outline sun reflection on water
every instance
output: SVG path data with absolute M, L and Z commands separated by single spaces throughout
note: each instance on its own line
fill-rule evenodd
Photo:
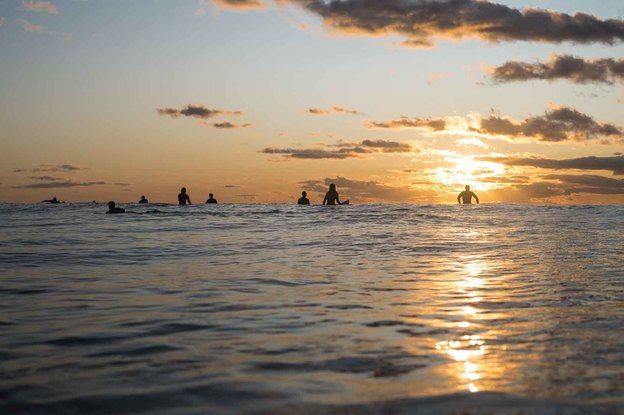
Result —
M 440 341 L 435 344 L 436 349 L 448 355 L 459 364 L 461 383 L 472 393 L 479 391 L 478 381 L 482 378 L 479 361 L 487 352 L 487 346 L 481 336 L 477 334 L 466 334 L 457 339 L 449 339 Z M 467 297 L 470 304 L 461 307 L 459 313 L 464 319 L 457 324 L 458 328 L 469 329 L 478 317 L 480 310 L 477 304 L 483 300 L 478 289 L 484 286 L 485 282 L 481 277 L 486 265 L 481 261 L 468 258 L 464 258 L 462 277 L 456 281 L 456 288 Z

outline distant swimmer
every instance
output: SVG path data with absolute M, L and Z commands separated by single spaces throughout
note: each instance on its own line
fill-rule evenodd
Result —
M 342 205 L 342 204 L 339 199 L 339 195 L 337 191 L 336 190 L 336 185 L 334 184 L 330 184 L 329 189 L 329 190 L 326 194 L 323 201 L 323 205 Z
M 143 195 L 138 203 L 141 204 L 145 204 L 149 203 L 145 196 Z
M 43 200 L 42 203 L 49 203 L 56 204 L 61 202 L 55 197 L 51 198 L 53 199 L 47 200 Z
M 473 203 L 472 202 L 472 198 L 474 197 L 476 201 L 477 204 L 480 204 L 479 199 L 477 195 L 473 192 L 470 190 L 470 186 L 466 184 L 465 189 L 466 190 L 462 192 L 458 195 L 457 199 L 458 203 L 469 204 Z
M 216 204 L 218 203 L 216 199 L 214 198 L 212 193 L 209 194 L 209 198 L 206 202 L 206 204 Z
M 310 205 L 310 202 L 308 198 L 307 197 L 307 192 L 305 191 L 302 192 L 302 197 L 298 199 L 298 205 Z
M 187 203 L 191 206 L 191 202 L 190 198 L 186 192 L 186 188 L 184 186 L 181 190 L 180 194 L 178 196 L 179 205 L 186 205 Z
M 125 209 L 121 208 L 117 208 L 114 201 L 110 201 L 108 204 L 109 210 L 105 213 L 110 214 L 115 214 L 122 213 L 126 213 Z

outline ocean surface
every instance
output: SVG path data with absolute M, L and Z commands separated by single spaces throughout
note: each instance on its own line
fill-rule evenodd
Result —
M 138 214 L 106 215 L 104 204 L 32 205 L 0 204 L 0 414 L 447 414 L 624 414 L 624 206 L 540 206 L 489 204 L 474 206 L 359 205 L 334 207 L 275 205 L 120 205 Z

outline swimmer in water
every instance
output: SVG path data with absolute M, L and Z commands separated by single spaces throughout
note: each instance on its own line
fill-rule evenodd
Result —
M 188 202 L 188 205 L 191 205 L 191 201 L 190 198 L 186 192 L 186 188 L 184 186 L 181 190 L 180 194 L 178 196 L 179 205 L 186 205 Z
M 342 204 L 339 199 L 339 195 L 337 191 L 336 190 L 336 185 L 334 184 L 330 184 L 329 189 L 329 190 L 326 194 L 323 201 L 323 205 L 342 205 Z
M 218 203 L 216 199 L 214 198 L 212 193 L 209 194 L 209 198 L 206 202 L 206 204 L 216 204 Z
M 125 209 L 116 207 L 114 201 L 110 201 L 108 204 L 109 210 L 105 213 L 110 214 L 115 214 L 122 213 L 126 213 Z
M 138 203 L 140 204 L 144 204 L 149 203 L 145 196 L 143 195 Z
M 61 202 L 55 197 L 51 198 L 53 199 L 47 200 L 43 200 L 42 203 L 47 203 L 56 204 Z
M 470 186 L 466 184 L 465 189 L 466 190 L 462 192 L 458 195 L 457 199 L 458 203 L 469 204 L 473 203 L 472 202 L 472 198 L 474 197 L 476 201 L 477 204 L 480 204 L 479 199 L 475 193 L 470 190 Z
M 298 199 L 298 205 L 310 205 L 310 202 L 308 198 L 307 197 L 307 192 L 305 191 L 302 192 L 302 197 Z

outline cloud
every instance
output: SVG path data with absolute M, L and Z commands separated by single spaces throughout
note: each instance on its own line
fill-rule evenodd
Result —
M 541 178 L 548 180 L 557 180 L 566 186 L 565 191 L 566 194 L 588 193 L 595 194 L 624 194 L 624 180 L 620 180 L 612 178 L 596 175 L 548 175 Z
M 42 164 L 31 168 L 15 168 L 12 170 L 14 173 L 33 172 L 31 173 L 52 172 L 67 172 L 86 171 L 91 169 L 82 167 L 70 164 L 62 164 L 54 165 L 46 164 Z
M 32 0 L 28 1 L 22 1 L 22 10 L 36 12 L 46 12 L 50 14 L 57 14 L 58 10 L 56 6 L 52 3 L 48 1 L 43 1 Z
M 551 142 L 572 141 L 582 141 L 604 137 L 613 137 L 620 138 L 624 137 L 624 130 L 610 123 L 598 123 L 590 116 L 568 107 L 550 109 L 542 116 L 529 117 L 521 121 L 516 121 L 510 118 L 494 115 L 481 119 L 479 128 L 472 128 L 471 130 L 479 133 L 491 135 L 502 135 L 510 137 L 523 137 L 536 138 L 540 141 Z
M 335 178 L 327 178 L 320 180 L 308 180 L 299 183 L 305 190 L 324 193 L 328 190 L 329 184 L 336 184 L 338 192 L 342 195 L 340 200 L 351 199 L 358 199 L 366 201 L 373 201 L 380 200 L 392 202 L 405 202 L 413 199 L 420 193 L 414 189 L 407 187 L 397 187 L 388 185 L 374 181 L 360 181 L 338 176 Z
M 624 175 L 624 156 L 604 157 L 598 157 L 593 156 L 570 159 L 561 159 L 561 160 L 541 158 L 511 158 L 481 157 L 476 160 L 485 161 L 496 162 L 511 166 L 527 166 L 540 168 L 557 170 L 561 169 L 588 170 L 604 170 L 611 171 L 616 175 Z
M 224 185 L 221 187 L 226 188 L 239 188 L 242 186 L 234 185 Z
M 44 189 L 61 188 L 82 187 L 86 187 L 102 185 L 110 184 L 102 181 L 84 182 L 76 182 L 69 180 L 62 181 L 53 181 L 49 182 L 37 183 L 15 186 L 12 188 L 19 189 Z
M 213 0 L 214 4 L 224 8 L 236 10 L 252 10 L 265 9 L 266 5 L 264 4 L 263 0 Z
M 447 126 L 447 121 L 440 118 L 410 118 L 403 116 L 401 118 L 384 122 L 369 122 L 367 125 L 369 129 L 390 129 L 394 130 L 407 129 L 427 129 L 436 132 L 445 130 Z
M 62 181 L 66 179 L 62 178 L 45 175 L 43 176 L 30 176 L 29 178 L 34 180 L 47 181 Z
M 267 148 L 260 150 L 261 153 L 268 154 L 277 154 L 286 156 L 287 158 L 306 159 L 343 159 L 357 157 L 354 155 L 346 152 L 334 151 L 330 151 L 322 149 L 291 149 L 287 148 L 283 149 L 277 148 Z
M 318 108 L 311 108 L 307 110 L 308 113 L 314 115 L 325 115 L 342 114 L 361 115 L 361 113 L 357 110 L 350 109 L 338 106 L 334 106 L 326 109 Z
M 589 60 L 569 55 L 558 55 L 554 54 L 547 62 L 537 62 L 531 63 L 516 61 L 509 61 L 502 65 L 491 70 L 490 74 L 493 80 L 500 83 L 517 81 L 538 80 L 567 80 L 578 83 L 603 83 L 612 84 L 617 80 L 624 80 L 624 59 L 616 59 L 608 58 Z
M 460 39 L 475 38 L 494 43 L 505 41 L 524 41 L 558 43 L 564 42 L 585 43 L 599 42 L 609 44 L 624 40 L 624 21 L 616 19 L 603 19 L 584 13 L 569 14 L 537 8 L 518 9 L 488 1 L 474 0 L 281 0 L 277 2 L 295 4 L 322 17 L 324 25 L 338 32 L 369 36 L 380 36 L 399 35 L 406 39 L 403 45 L 418 47 L 432 47 L 436 38 Z
M 206 119 L 224 115 L 232 115 L 239 116 L 244 115 L 239 111 L 231 111 L 216 109 L 210 109 L 200 104 L 190 104 L 181 109 L 169 108 L 157 108 L 158 115 L 165 116 L 169 116 L 173 118 L 177 118 L 182 116 L 202 119 Z
M 339 142 L 336 144 L 327 145 L 326 147 L 338 149 L 316 148 L 312 149 L 272 148 L 265 148 L 259 152 L 269 154 L 278 154 L 283 155 L 287 158 L 304 159 L 336 159 L 359 158 L 363 154 L 386 153 L 405 153 L 418 152 L 408 144 L 399 142 L 382 140 L 373 140 L 367 139 L 360 142 L 351 143 L 349 142 Z
M 33 24 L 23 19 L 18 19 L 17 22 L 26 32 L 42 32 L 44 31 L 44 27 L 40 25 Z
M 222 122 L 220 123 L 211 123 L 213 124 L 206 123 L 202 123 L 202 125 L 210 125 L 215 128 L 220 129 L 229 129 L 244 128 L 248 128 L 252 126 L 249 123 L 245 124 L 239 125 L 228 122 Z

